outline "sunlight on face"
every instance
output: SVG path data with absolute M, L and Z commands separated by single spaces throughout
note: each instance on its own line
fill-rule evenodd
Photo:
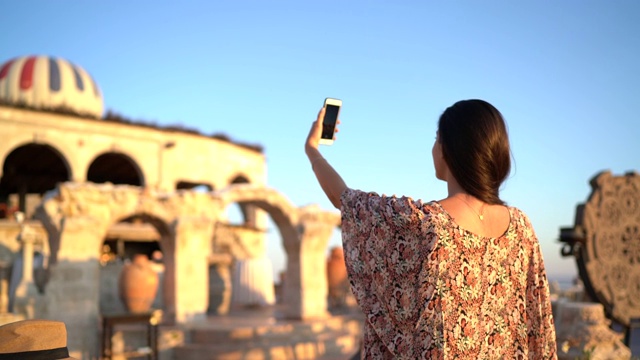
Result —
M 442 146 L 440 142 L 438 137 L 438 133 L 436 133 L 436 137 L 432 149 L 432 154 L 435 172 L 436 178 L 440 180 L 445 180 L 446 164 L 443 157 L 442 150 Z

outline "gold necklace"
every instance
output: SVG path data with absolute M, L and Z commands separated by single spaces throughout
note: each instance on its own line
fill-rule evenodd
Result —
M 480 221 L 483 221 L 484 219 L 484 210 L 483 212 L 484 206 L 485 205 L 483 202 L 481 206 L 480 213 L 479 213 L 465 200 L 461 197 L 457 197 L 466 204 L 478 217 Z

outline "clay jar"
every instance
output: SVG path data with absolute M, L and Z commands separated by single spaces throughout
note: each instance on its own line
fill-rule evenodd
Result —
M 148 257 L 143 254 L 136 254 L 133 258 L 132 262 L 124 266 L 120 275 L 118 285 L 120 298 L 127 310 L 132 313 L 141 313 L 148 312 L 155 299 L 158 288 L 158 276 L 151 266 Z
M 344 260 L 344 256 L 342 247 L 335 247 L 331 249 L 329 258 L 327 262 L 327 274 L 328 288 L 330 300 L 338 300 L 344 296 L 348 285 L 347 280 L 347 272 Z

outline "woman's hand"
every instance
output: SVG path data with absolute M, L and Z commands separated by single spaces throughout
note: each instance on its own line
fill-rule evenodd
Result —
M 319 112 L 316 121 L 313 122 L 306 141 L 305 146 L 305 152 L 309 156 L 318 154 L 317 153 L 322 132 L 322 124 L 324 117 L 326 108 L 322 107 Z M 336 126 L 334 134 L 338 131 L 337 125 L 341 122 L 338 119 Z M 334 138 L 335 141 L 335 135 Z

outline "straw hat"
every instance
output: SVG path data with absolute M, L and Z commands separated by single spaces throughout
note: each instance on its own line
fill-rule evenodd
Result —
M 45 320 L 25 320 L 7 324 L 0 327 L 0 360 L 9 359 L 17 360 L 44 359 L 56 360 L 61 359 L 75 359 L 70 357 L 67 347 L 67 332 L 64 322 Z

